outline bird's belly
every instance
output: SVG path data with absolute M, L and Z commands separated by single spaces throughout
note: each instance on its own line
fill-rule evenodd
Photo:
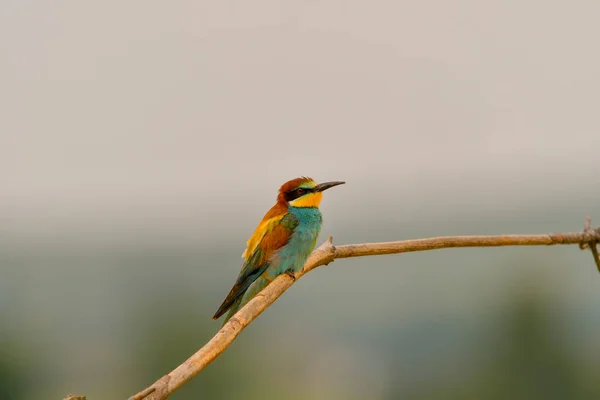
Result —
M 308 257 L 314 249 L 321 225 L 319 218 L 318 223 L 300 223 L 296 230 L 286 245 L 284 246 L 276 253 L 271 261 L 270 266 L 266 272 L 271 276 L 268 276 L 272 279 L 288 270 L 296 272 L 300 271 L 303 267 Z
M 276 261 L 278 273 L 282 273 L 290 269 L 296 272 L 301 270 L 308 257 L 314 248 L 317 238 L 317 234 L 307 232 L 296 240 L 290 241 L 279 253 L 274 261 Z

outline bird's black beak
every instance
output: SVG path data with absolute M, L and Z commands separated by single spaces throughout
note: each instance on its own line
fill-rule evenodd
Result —
M 332 187 L 337 186 L 343 184 L 345 184 L 345 182 L 341 181 L 333 181 L 331 182 L 327 182 L 319 184 L 316 186 L 315 186 L 313 190 L 317 192 L 321 192 L 326 190 Z

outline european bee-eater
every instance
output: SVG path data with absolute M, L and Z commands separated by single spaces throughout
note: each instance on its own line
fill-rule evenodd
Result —
M 290 181 L 281 186 L 276 203 L 265 215 L 248 241 L 246 249 L 242 255 L 243 262 L 241 270 L 233 287 L 213 317 L 217 319 L 229 310 L 224 323 L 251 299 L 279 275 L 285 273 L 289 274 L 293 277 L 295 273 L 301 270 L 314 247 L 322 224 L 322 215 L 318 207 L 322 198 L 322 192 L 327 189 L 345 183 L 337 181 L 318 184 L 310 178 L 302 177 Z

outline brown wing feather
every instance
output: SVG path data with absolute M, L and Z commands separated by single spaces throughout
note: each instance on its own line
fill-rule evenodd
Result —
M 270 223 L 262 227 L 265 231 L 261 239 L 250 256 L 246 255 L 247 259 L 242 268 L 234 285 L 213 317 L 213 319 L 217 319 L 229 309 L 239 297 L 243 295 L 251 284 L 268 268 L 271 257 L 282 247 L 286 244 L 297 225 L 297 219 L 291 214 L 286 214 L 280 218 L 272 218 Z M 256 231 L 253 237 L 257 235 Z

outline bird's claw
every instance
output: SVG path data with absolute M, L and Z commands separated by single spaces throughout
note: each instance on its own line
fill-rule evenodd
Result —
M 294 271 L 290 269 L 289 269 L 285 271 L 285 274 L 289 276 L 290 276 L 295 282 L 296 278 Z

